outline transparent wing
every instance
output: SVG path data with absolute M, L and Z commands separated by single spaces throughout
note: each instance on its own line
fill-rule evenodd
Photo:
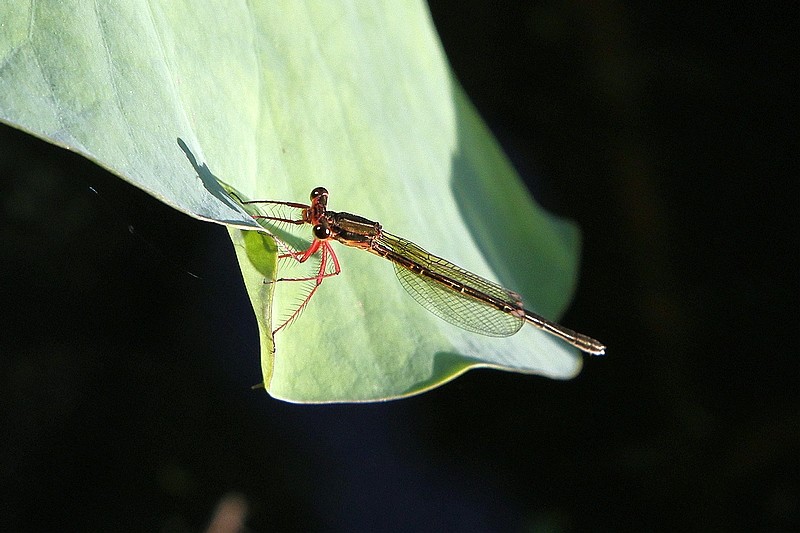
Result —
M 472 297 L 395 262 L 395 272 L 402 286 L 420 305 L 437 316 L 466 330 L 488 336 L 503 337 L 513 335 L 524 325 L 524 318 L 502 311 L 487 303 Z M 429 253 L 408 240 L 383 232 L 379 240 L 384 246 L 435 273 L 489 295 L 508 304 L 509 306 L 521 309 L 522 303 L 518 295 L 492 282 L 463 269 L 444 259 Z
M 301 223 L 303 219 L 303 209 L 309 207 L 304 204 L 289 202 L 266 200 L 243 200 L 235 191 L 227 191 L 235 199 L 249 215 L 270 234 L 279 240 L 279 247 L 282 253 L 288 251 L 280 246 L 282 244 L 287 245 L 290 250 L 305 250 L 310 244 L 312 238 L 310 230 L 305 224 Z

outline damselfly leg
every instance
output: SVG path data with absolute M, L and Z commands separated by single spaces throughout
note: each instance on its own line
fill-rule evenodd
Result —
M 300 295 L 291 307 L 289 314 L 279 319 L 279 325 L 271 332 L 274 335 L 297 319 L 305 308 L 325 278 L 340 274 L 341 268 L 337 257 L 329 241 L 325 239 L 324 231 L 320 231 L 321 238 L 314 238 L 308 247 L 304 249 L 294 247 L 276 235 L 272 234 L 281 252 L 278 256 L 279 260 L 290 259 L 299 264 L 304 264 L 317 255 L 318 263 L 312 275 L 295 277 L 291 276 L 284 276 L 277 278 L 275 282 L 311 282 L 307 288 L 300 291 Z M 296 217 L 290 217 L 288 212 L 277 213 L 273 215 L 266 215 L 262 213 L 249 213 L 254 219 L 265 222 L 271 225 L 301 225 L 307 223 L 306 214 L 313 207 L 306 204 L 268 200 L 256 200 L 244 201 L 235 194 L 231 193 L 241 205 L 271 206 L 279 211 L 285 209 L 295 213 Z

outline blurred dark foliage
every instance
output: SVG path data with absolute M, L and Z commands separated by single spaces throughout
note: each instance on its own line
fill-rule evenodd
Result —
M 0 530 L 196 530 L 206 527 L 219 500 L 248 505 L 247 527 L 255 531 L 280 530 L 797 530 L 800 526 L 800 417 L 797 324 L 798 299 L 797 176 L 797 6 L 791 3 L 728 7 L 693 3 L 521 2 L 500 7 L 486 0 L 434 1 L 432 14 L 456 74 L 540 202 L 550 210 L 579 222 L 585 234 L 579 293 L 563 322 L 606 341 L 608 357 L 588 359 L 580 377 L 568 383 L 492 371 L 474 371 L 437 390 L 405 401 L 360 406 L 296 406 L 248 389 L 260 376 L 255 325 L 225 229 L 182 216 L 75 155 L 3 126 L 0 130 L 0 302 Z

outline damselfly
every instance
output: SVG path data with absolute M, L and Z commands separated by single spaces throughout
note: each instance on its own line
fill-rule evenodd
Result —
M 503 337 L 513 335 L 527 322 L 563 340 L 585 352 L 598 355 L 605 353 L 605 346 L 596 340 L 560 325 L 524 308 L 521 296 L 516 293 L 457 266 L 449 261 L 429 253 L 408 240 L 384 231 L 380 223 L 350 213 L 327 210 L 328 191 L 321 186 L 311 191 L 310 205 L 300 203 L 268 200 L 239 201 L 243 204 L 270 204 L 300 210 L 297 218 L 256 214 L 252 215 L 255 219 L 299 225 L 311 224 L 314 239 L 306 250 L 291 250 L 278 256 L 282 258 L 291 257 L 302 263 L 319 252 L 320 262 L 316 275 L 306 278 L 279 279 L 278 281 L 314 281 L 313 286 L 297 310 L 272 333 L 279 331 L 300 313 L 325 278 L 339 274 L 342 270 L 330 242 L 334 240 L 348 246 L 365 250 L 392 262 L 398 279 L 407 292 L 424 308 L 443 319 L 466 330 L 488 336 Z

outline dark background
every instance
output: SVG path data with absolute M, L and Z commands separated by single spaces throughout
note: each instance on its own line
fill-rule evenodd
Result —
M 607 358 L 591 358 L 579 378 L 565 382 L 485 370 L 470 372 L 448 385 L 412 399 L 373 405 L 305 406 L 282 403 L 248 387 L 260 378 L 255 324 L 225 229 L 185 218 L 77 156 L 5 127 L 0 128 L 0 263 L 2 304 L 0 334 L 0 530 L 202 530 L 225 495 L 238 495 L 249 507 L 249 529 L 411 530 L 788 530 L 800 528 L 800 418 L 797 326 L 798 288 L 797 105 L 797 8 L 715 7 L 676 2 L 644 7 L 611 1 L 518 3 L 498 10 L 491 1 L 434 1 L 431 10 L 455 72 L 540 202 L 549 210 L 577 221 L 585 232 L 580 289 L 563 322 L 600 338 L 610 347 Z

